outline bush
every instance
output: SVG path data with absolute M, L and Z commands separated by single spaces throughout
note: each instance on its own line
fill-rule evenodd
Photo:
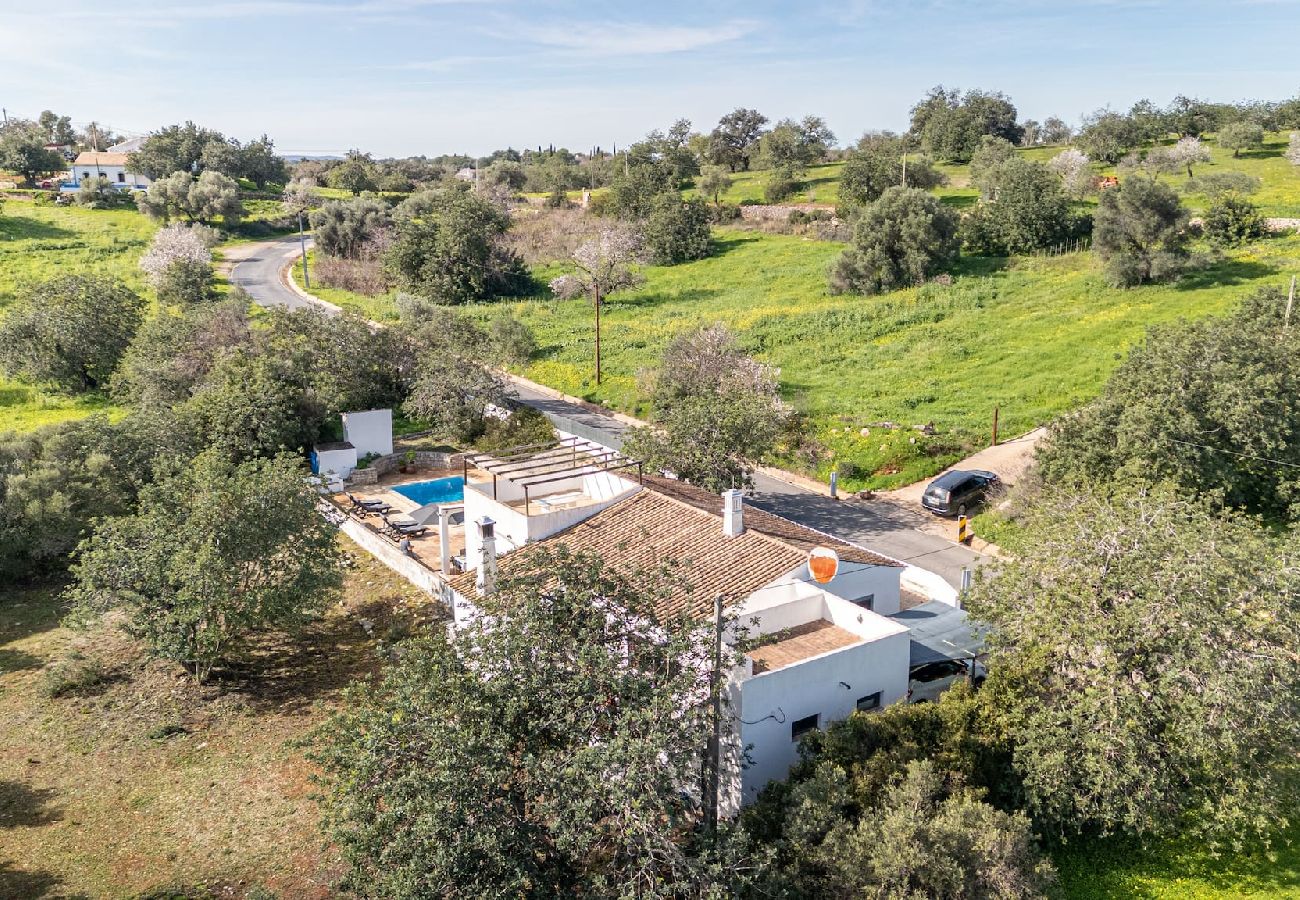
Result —
M 556 437 L 555 428 L 547 417 L 534 408 L 520 405 L 512 408 L 509 415 L 504 417 L 488 417 L 485 421 L 483 431 L 474 441 L 475 449 L 485 452 L 494 452 L 527 445 L 535 445 L 553 441 Z
M 367 243 L 376 233 L 390 224 L 389 208 L 378 200 L 360 198 L 344 202 L 328 202 L 310 213 L 310 223 L 316 244 L 320 251 L 327 255 L 347 259 L 360 258 Z
M 1262 185 L 1261 179 L 1239 172 L 1213 172 L 1189 179 L 1182 185 L 1185 194 L 1201 194 L 1214 199 L 1226 194 L 1233 193 L 1244 196 L 1256 193 Z
M 201 226 L 190 227 L 176 222 L 156 233 L 148 251 L 141 259 L 140 266 L 148 274 L 161 302 L 166 303 L 186 303 L 201 302 L 212 297 L 213 271 L 210 248 L 216 244 L 218 236 L 214 230 Z
M 961 223 L 965 249 L 977 254 L 1003 256 L 1054 247 L 1078 236 L 1086 230 L 1086 219 L 1074 215 L 1059 179 L 1045 164 L 1013 158 L 1000 164 L 996 173 L 996 202 L 982 204 Z
M 1212 242 L 1221 246 L 1237 245 L 1263 237 L 1267 232 L 1267 222 L 1257 206 L 1244 198 L 1234 194 L 1225 194 L 1214 201 L 1205 214 L 1203 221 L 1203 233 Z
M 740 206 L 736 204 L 723 203 L 709 208 L 710 220 L 716 224 L 725 224 L 736 221 L 741 218 L 741 213 Z
M 931 195 L 918 189 L 895 187 L 886 191 L 879 200 L 865 210 L 855 227 L 853 242 L 834 265 L 830 278 L 831 293 L 881 293 L 920 283 L 953 264 L 959 255 L 958 219 L 956 214 Z
M 515 317 L 507 314 L 495 318 L 488 327 L 487 335 L 494 360 L 506 365 L 524 366 L 537 350 L 537 341 L 531 329 Z
M 368 296 L 377 296 L 385 293 L 389 287 L 388 277 L 381 262 L 373 259 L 349 259 L 320 254 L 316 259 L 313 270 L 315 278 L 322 286 L 344 290 Z
M 41 693 L 49 699 L 56 699 L 71 696 L 82 696 L 93 692 L 107 681 L 107 674 L 100 660 L 74 655 L 57 663 L 45 671 L 42 677 Z
M 707 257 L 712 250 L 709 209 L 702 199 L 682 200 L 677 194 L 664 194 L 656 199 L 642 230 L 644 245 L 656 264 L 669 265 Z
M 83 179 L 74 196 L 74 200 L 77 205 L 93 209 L 102 209 L 126 205 L 131 202 L 130 192 L 118 190 L 107 177 L 102 175 L 94 178 Z
M 770 173 L 764 184 L 764 199 L 766 203 L 771 204 L 781 203 L 794 195 L 799 188 L 800 183 L 789 170 L 777 169 Z

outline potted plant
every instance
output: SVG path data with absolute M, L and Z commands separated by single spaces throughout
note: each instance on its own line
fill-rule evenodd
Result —
M 407 450 L 402 457 L 402 463 L 399 470 L 404 473 L 408 473 L 413 470 L 415 466 L 416 454 L 414 450 Z

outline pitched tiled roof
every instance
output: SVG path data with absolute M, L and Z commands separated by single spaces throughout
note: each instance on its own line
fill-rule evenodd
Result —
M 841 560 L 872 565 L 903 567 L 901 562 L 747 504 L 743 514 L 745 527 L 796 547 L 805 554 L 816 546 L 833 548 Z M 646 474 L 644 484 L 655 491 L 675 498 L 692 506 L 721 517 L 721 496 L 698 487 L 676 480 Z
M 124 153 L 94 152 L 87 151 L 79 154 L 74 163 L 77 166 L 91 166 L 95 165 L 108 166 L 126 166 L 128 154 Z
M 843 559 L 881 565 L 901 566 L 896 562 L 750 507 L 744 508 L 745 531 L 737 537 L 725 537 L 721 526 L 721 497 L 669 480 L 646 476 L 645 489 L 562 532 L 502 557 L 498 564 L 500 576 L 507 576 L 540 547 L 566 546 L 570 550 L 592 552 L 608 565 L 619 570 L 651 569 L 671 560 L 682 564 L 685 585 L 675 586 L 659 611 L 663 616 L 684 612 L 697 616 L 708 615 L 717 594 L 723 594 L 729 603 L 739 601 L 805 562 L 808 549 L 819 544 L 834 547 Z M 475 573 L 471 570 L 451 580 L 452 588 L 465 597 L 475 597 Z

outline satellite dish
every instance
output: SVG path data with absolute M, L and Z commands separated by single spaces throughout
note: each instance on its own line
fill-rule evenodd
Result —
M 837 553 L 832 549 L 824 547 L 817 547 L 810 551 L 808 562 L 808 569 L 813 579 L 820 584 L 826 584 L 835 578 L 838 571 L 839 559 Z

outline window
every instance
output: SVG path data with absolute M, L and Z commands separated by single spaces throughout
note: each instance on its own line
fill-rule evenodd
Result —
M 880 709 L 882 697 L 882 692 L 878 691 L 861 697 L 857 700 L 856 707 L 857 711 L 866 711 Z
M 806 734 L 819 728 L 819 713 L 793 721 L 791 725 L 791 739 L 795 742 Z
M 874 593 L 868 594 L 851 601 L 855 604 L 865 609 L 870 610 L 874 610 Z
M 91 177 L 91 173 L 89 171 L 85 171 L 83 174 L 83 178 L 88 179 Z
M 120 183 L 125 183 L 125 176 L 124 172 L 118 172 L 117 175 L 117 181 Z

